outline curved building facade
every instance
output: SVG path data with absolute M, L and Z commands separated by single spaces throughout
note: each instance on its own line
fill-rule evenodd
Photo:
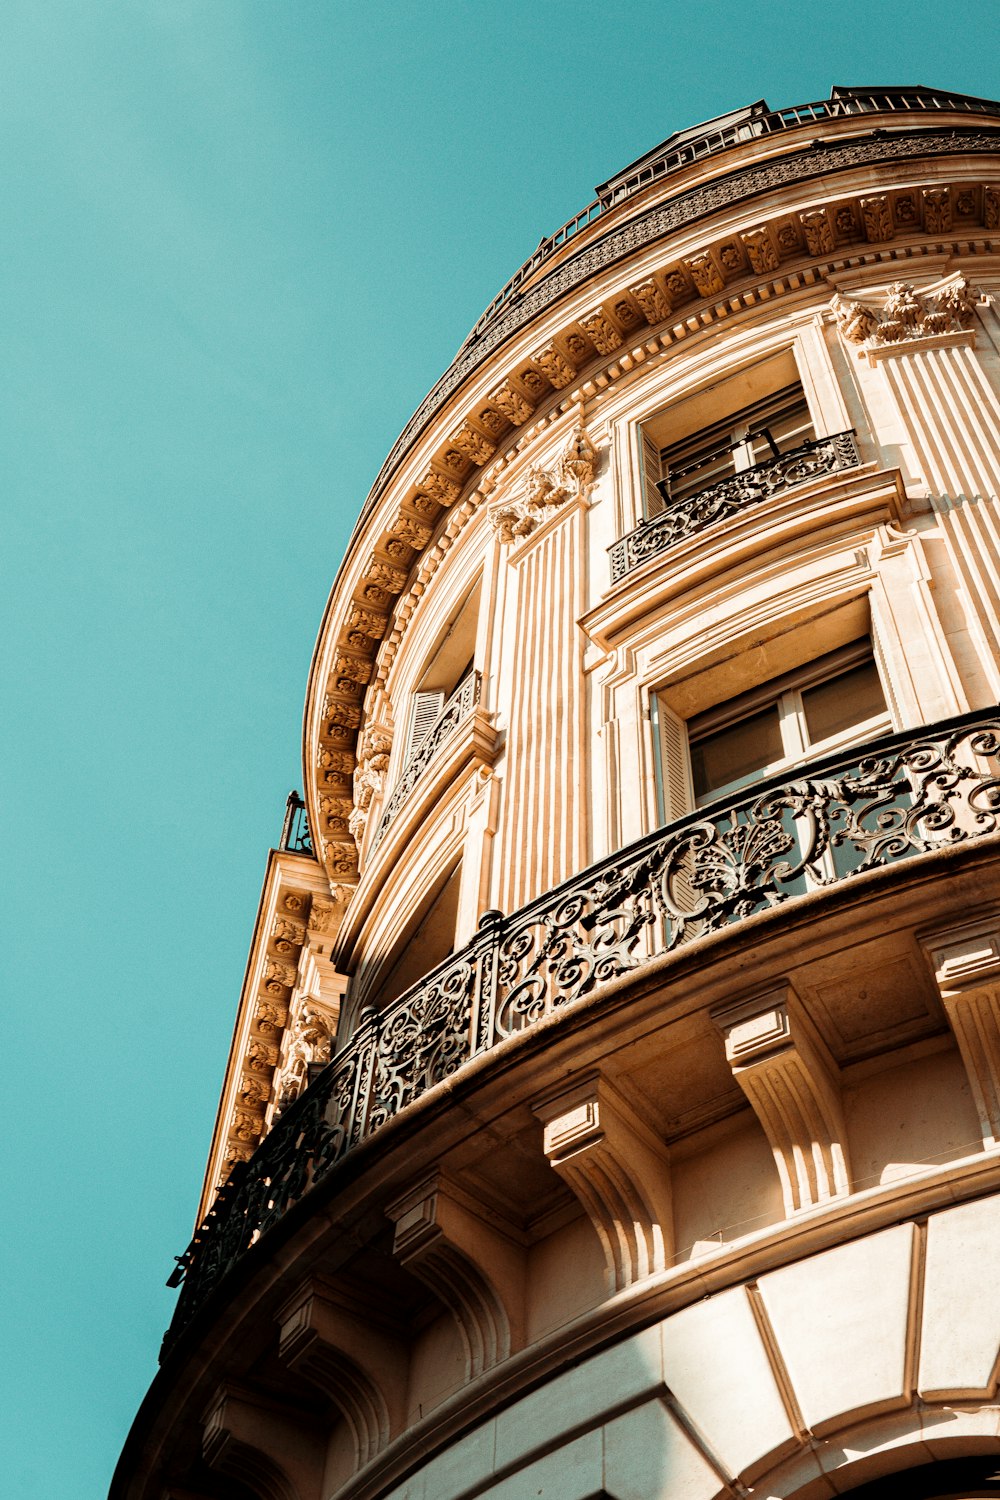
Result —
M 291 798 L 281 847 L 270 853 L 194 1240 L 178 1263 L 178 1310 L 113 1483 L 114 1500 L 728 1500 L 750 1496 L 994 1494 L 1000 1452 L 1000 104 L 922 89 L 835 89 L 829 100 L 775 112 L 764 101 L 672 138 L 598 189 L 598 199 L 542 246 L 493 302 L 399 438 L 364 507 L 324 613 L 305 702 L 303 799 Z

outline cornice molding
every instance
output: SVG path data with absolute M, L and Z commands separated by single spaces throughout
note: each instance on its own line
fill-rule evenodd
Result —
M 838 143 L 816 140 L 792 154 L 746 167 L 708 184 L 693 188 L 632 218 L 568 258 L 510 302 L 474 344 L 464 349 L 420 404 L 401 433 L 382 466 L 361 516 L 362 523 L 384 488 L 398 462 L 443 403 L 495 349 L 564 295 L 622 258 L 669 233 L 679 232 L 717 211 L 747 201 L 774 188 L 807 182 L 845 169 L 924 157 L 997 152 L 1000 147 L 1000 129 L 974 130 L 948 129 L 884 135 L 876 130 L 867 132 L 867 139 L 854 138 Z
M 315 658 L 305 730 L 307 805 L 322 861 L 331 881 L 355 880 L 358 872 L 357 844 L 341 805 L 353 797 L 354 746 L 372 683 L 383 685 L 407 618 L 436 564 L 486 496 L 496 508 L 501 471 L 551 423 L 642 363 L 717 322 L 798 292 L 838 272 L 884 262 L 987 253 L 998 247 L 982 233 L 1000 230 L 1000 184 L 966 180 L 854 185 L 845 196 L 770 205 L 758 224 L 713 225 L 704 240 L 666 247 L 660 264 L 644 263 L 602 289 L 604 299 L 554 329 L 550 320 L 533 355 L 521 340 L 488 382 L 493 395 L 472 401 L 466 418 L 452 411 L 442 448 L 428 456 L 423 477 L 406 486 L 353 564 L 353 579 L 337 585 Z M 672 233 L 765 191 L 884 161 L 1000 150 L 1000 131 L 947 131 L 884 139 L 852 140 L 761 163 L 657 206 L 562 263 L 503 314 L 502 325 L 511 335 L 588 279 Z M 497 325 L 451 368 L 456 387 L 506 336 Z

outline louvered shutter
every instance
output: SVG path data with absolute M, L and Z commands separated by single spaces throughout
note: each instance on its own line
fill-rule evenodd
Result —
M 665 502 L 661 493 L 656 487 L 656 482 L 662 478 L 662 469 L 660 449 L 644 428 L 641 433 L 641 465 L 644 514 L 646 519 L 650 519 L 659 514 L 665 509 Z
M 687 730 L 686 724 L 661 700 L 657 698 L 657 718 L 660 741 L 660 777 L 661 811 L 664 823 L 668 824 L 678 819 L 693 808 L 694 800 Z
M 664 824 L 670 825 L 692 809 L 695 804 L 686 724 L 661 701 L 657 700 L 657 724 L 659 735 L 660 792 L 661 811 Z M 687 914 L 697 912 L 702 900 L 691 881 L 694 871 L 694 856 L 688 851 L 674 869 L 670 894 L 679 909 Z
M 409 759 L 425 738 L 442 711 L 445 701 L 445 693 L 441 691 L 416 692 L 412 696 L 404 762 Z

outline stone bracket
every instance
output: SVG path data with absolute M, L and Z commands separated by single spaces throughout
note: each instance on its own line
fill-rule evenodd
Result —
M 214 1470 L 240 1482 L 261 1500 L 320 1500 L 326 1451 L 322 1437 L 316 1425 L 271 1401 L 227 1385 L 218 1388 L 204 1420 L 202 1446 L 205 1462 Z
M 965 1066 L 980 1123 L 984 1146 L 988 1148 L 1000 1145 L 1000 911 L 971 922 L 921 936 L 919 940 L 932 965 L 941 1001 Z
M 608 1290 L 610 1295 L 668 1266 L 673 1252 L 669 1159 L 664 1143 L 605 1079 L 590 1075 L 566 1090 L 535 1104 L 532 1109 L 544 1127 L 543 1146 L 547 1159 L 583 1204 L 599 1237 L 605 1257 Z
M 408 1354 L 404 1340 L 383 1325 L 377 1313 L 332 1283 L 311 1278 L 279 1313 L 279 1356 L 288 1367 L 321 1389 L 341 1411 L 354 1436 L 357 1468 L 361 1468 L 405 1426 Z
M 475 1379 L 524 1344 L 525 1251 L 514 1230 L 462 1188 L 433 1172 L 385 1210 L 395 1224 L 394 1253 L 403 1265 L 424 1281 L 455 1317 L 466 1355 L 466 1379 Z
M 713 1011 L 712 1018 L 724 1038 L 727 1060 L 767 1135 L 781 1180 L 785 1211 L 789 1215 L 850 1193 L 846 1132 L 836 1066 L 819 1036 L 808 1025 L 795 1002 L 790 985 L 784 986 Z

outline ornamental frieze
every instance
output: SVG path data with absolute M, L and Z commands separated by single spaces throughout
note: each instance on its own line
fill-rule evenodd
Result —
M 997 149 L 998 132 L 987 130 L 944 129 L 834 142 L 816 142 L 794 154 L 745 167 L 656 206 L 560 262 L 553 270 L 499 308 L 494 318 L 462 352 L 417 409 L 392 448 L 374 484 L 367 509 L 375 502 L 401 457 L 441 405 L 494 350 L 568 292 L 590 280 L 635 249 L 684 230 L 709 215 L 763 193 L 857 167 L 958 154 L 992 153 Z M 846 204 L 834 211 L 834 233 L 847 240 L 859 236 L 855 207 Z M 1000 228 L 1000 196 L 995 188 L 987 188 L 982 212 L 985 228 Z M 865 237 L 889 227 L 873 198 L 866 214 Z
M 537 415 L 538 405 L 560 390 L 569 390 L 597 356 L 612 357 L 639 326 L 663 324 L 693 299 L 720 297 L 747 274 L 778 275 L 786 259 L 840 255 L 860 241 L 880 246 L 900 233 L 943 232 L 1000 219 L 1000 197 L 994 187 L 967 184 L 893 188 L 820 207 L 804 207 L 658 268 L 646 280 L 612 294 L 580 316 L 506 376 L 455 429 L 381 537 L 356 589 L 355 607 L 385 618 L 391 633 L 393 599 L 406 589 L 415 556 L 432 545 L 436 505 L 453 506 L 475 469 L 494 460 L 507 434 Z M 376 496 L 394 461 L 438 405 L 500 341 L 582 281 L 636 249 L 683 228 L 732 201 L 838 170 L 900 158 L 938 156 L 960 150 L 968 154 L 995 147 L 998 132 L 939 130 L 884 141 L 871 139 L 830 145 L 756 165 L 661 204 L 575 253 L 501 307 L 414 415 L 381 472 L 371 495 Z M 375 676 L 379 639 L 374 630 L 344 626 L 341 641 L 346 647 L 328 685 L 336 702 L 360 711 L 366 688 Z M 560 481 L 533 474 L 530 492 L 490 512 L 491 521 L 506 542 L 529 535 L 545 512 L 563 499 Z M 351 741 L 331 715 L 325 718 L 319 736 L 333 746 Z M 326 851 L 324 861 L 350 878 L 344 848 Z M 344 789 L 327 771 L 320 776 L 328 791 Z M 329 832 L 342 837 L 342 819 Z

